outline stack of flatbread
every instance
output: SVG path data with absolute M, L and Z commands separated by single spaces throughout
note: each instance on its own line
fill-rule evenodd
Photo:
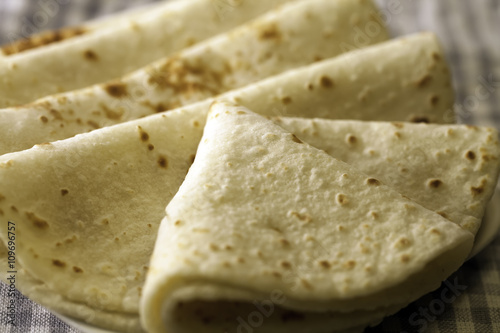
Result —
M 16 287 L 28 297 L 62 315 L 115 332 L 360 332 L 433 290 L 462 265 L 471 252 L 486 206 L 493 194 L 500 169 L 498 134 L 494 129 L 453 124 L 453 92 L 446 58 L 434 34 L 426 32 L 391 41 L 373 3 L 369 0 L 235 1 L 184 0 L 172 2 L 83 26 L 82 33 L 67 39 L 36 36 L 3 49 L 11 51 L 0 60 L 0 106 L 15 106 L 0 111 L 0 212 L 1 220 L 0 270 L 8 271 L 8 221 L 15 223 Z M 65 57 L 64 66 L 56 68 L 64 52 L 79 55 L 87 49 L 98 55 L 95 60 Z M 51 74 L 31 72 L 39 60 L 55 65 L 43 68 Z M 69 77 L 57 72 L 65 66 L 74 72 Z

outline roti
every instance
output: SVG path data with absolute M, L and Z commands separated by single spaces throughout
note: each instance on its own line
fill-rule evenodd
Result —
M 454 96 L 447 64 L 444 60 L 441 47 L 433 33 L 423 33 L 379 44 L 351 52 L 307 66 L 297 68 L 235 90 L 225 92 L 220 98 L 230 99 L 253 109 L 270 109 L 270 114 L 278 116 L 298 116 L 343 119 L 430 122 L 437 123 L 449 123 L 455 120 L 453 109 Z M 0 111 L 0 130 L 4 135 L 0 148 L 0 154 L 12 152 L 30 148 L 34 145 L 63 139 L 85 132 L 154 114 L 158 111 L 175 107 L 176 103 L 184 104 L 211 94 L 209 88 L 203 91 L 193 90 L 196 85 L 210 80 L 203 71 L 177 86 L 171 86 L 146 70 L 137 73 L 122 83 L 93 87 L 86 90 L 48 98 L 26 107 Z M 249 77 L 264 78 L 274 72 L 298 65 L 301 60 L 287 50 L 281 49 L 281 59 L 252 65 L 248 63 L 225 78 L 238 81 L 242 86 Z M 237 48 L 229 48 L 233 41 L 224 37 L 228 50 L 253 52 L 252 43 L 239 43 Z M 197 61 L 206 57 L 205 48 L 195 49 L 191 51 Z M 298 9 L 326 2 L 316 0 L 296 5 Z M 144 91 L 145 82 L 147 89 L 142 97 L 136 97 L 135 91 Z M 312 61 L 317 52 L 314 48 L 307 61 Z M 303 36 L 304 45 L 308 45 L 310 39 L 307 34 Z M 213 100 L 207 100 L 202 108 L 208 109 Z M 255 40 L 255 27 L 249 35 L 251 40 Z M 263 48 L 270 50 L 276 48 L 273 43 Z M 203 117 L 199 122 L 201 128 L 205 121 Z M 272 21 L 276 17 L 278 13 L 271 15 Z M 284 21 L 290 16 L 282 15 Z M 181 63 L 173 62 L 182 68 Z M 194 107 L 185 105 L 184 109 Z M 159 86 L 156 82 L 165 83 Z
M 473 235 L 456 224 L 406 198 L 381 182 L 303 142 L 293 134 L 244 108 L 220 102 L 212 106 L 196 158 L 179 190 L 166 209 L 166 215 L 160 226 L 141 302 L 141 319 L 144 327 L 149 333 L 202 331 L 213 332 L 241 330 L 241 318 L 247 318 L 253 309 L 266 308 L 268 317 L 252 327 L 259 332 L 329 332 L 358 327 L 362 322 L 353 318 L 346 326 L 332 325 L 334 313 L 385 308 L 411 302 L 436 288 L 464 262 L 472 246 Z M 291 311 L 291 320 L 283 321 L 285 311 Z M 282 309 L 274 313 L 275 306 Z
M 197 108 L 173 111 L 102 129 L 50 144 L 39 145 L 29 150 L 0 156 L 0 180 L 4 185 L 1 192 L 0 209 L 5 219 L 13 221 L 23 236 L 18 238 L 17 265 L 24 267 L 29 276 L 19 281 L 17 288 L 43 305 L 67 315 L 79 318 L 113 329 L 131 331 L 139 326 L 138 304 L 160 222 L 164 214 L 164 209 L 179 189 L 195 157 L 197 148 L 203 134 L 203 122 L 208 110 L 201 102 Z M 403 189 L 408 178 L 423 186 L 414 186 L 407 196 L 424 204 L 434 204 L 426 208 L 444 207 L 454 199 L 465 207 L 454 216 L 458 222 L 481 217 L 492 192 L 498 172 L 498 145 L 489 139 L 495 133 L 485 127 L 474 130 L 462 125 L 423 125 L 406 123 L 402 129 L 392 124 L 282 118 L 280 124 L 289 129 L 296 129 L 295 135 L 335 155 L 329 147 L 339 147 L 336 157 L 341 157 L 367 172 L 371 170 L 378 173 L 370 176 L 395 188 Z M 423 160 L 433 161 L 435 149 L 428 149 L 426 141 L 421 139 L 435 134 L 443 146 L 451 150 L 448 163 L 460 169 L 473 169 L 482 164 L 481 172 L 463 173 L 470 176 L 463 184 L 481 184 L 482 179 L 491 179 L 485 185 L 483 195 L 473 196 L 467 190 L 454 192 L 457 187 L 450 186 L 446 169 L 431 175 L 421 172 L 433 163 L 422 164 L 422 169 L 412 165 L 415 150 L 423 153 Z M 404 144 L 394 140 L 394 132 L 388 131 L 386 135 L 374 135 L 372 129 L 384 127 L 399 129 L 405 136 Z M 371 157 L 369 151 L 363 160 L 358 149 L 349 149 L 352 140 L 345 133 L 356 136 L 358 147 L 373 148 L 376 154 Z M 487 153 L 490 159 L 487 164 L 478 157 L 474 163 L 462 156 L 469 151 Z M 383 309 L 378 313 L 370 313 L 366 325 L 391 313 L 391 309 Z M 426 186 L 432 176 L 442 180 L 444 185 L 437 190 Z M 396 154 L 404 164 L 395 166 L 388 158 Z M 381 177 L 381 170 L 393 170 L 395 178 Z M 382 148 L 391 144 L 397 152 L 382 154 Z M 273 109 L 271 105 L 269 110 L 259 110 L 266 115 L 273 115 Z M 452 139 L 444 134 L 450 130 L 457 134 Z M 399 167 L 408 169 L 408 175 L 400 173 Z M 6 231 L 1 229 L 2 240 L 6 240 Z M 93 246 L 88 246 L 88 240 L 92 240 Z M 122 318 L 114 320 L 108 316 Z M 110 295 L 118 295 L 113 300 Z M 311 128 L 315 131 L 302 131 Z
M 60 42 L 3 57 L 0 66 L 0 107 L 5 107 L 25 104 L 45 96 L 81 88 L 120 77 L 130 72 L 191 45 L 236 27 L 280 5 L 294 0 L 243 0 L 234 5 L 215 6 L 213 0 L 186 0 L 184 1 L 169 1 L 145 13 L 128 19 L 119 19 L 113 24 L 88 31 L 87 27 L 68 29 L 65 33 L 69 38 Z

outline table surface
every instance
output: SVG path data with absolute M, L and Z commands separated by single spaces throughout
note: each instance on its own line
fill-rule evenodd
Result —
M 415 32 L 429 30 L 439 34 L 451 65 L 457 94 L 456 107 L 461 122 L 500 128 L 500 0 L 375 0 L 379 5 L 394 37 Z M 473 259 L 464 264 L 462 268 L 446 281 L 440 289 L 423 297 L 396 315 L 387 319 L 380 325 L 368 332 L 416 332 L 467 333 L 474 332 L 487 333 L 500 332 L 500 236 L 493 243 Z M 20 295 L 18 301 L 18 329 L 6 325 L 6 289 L 3 283 L 0 287 L 0 332 L 65 333 L 78 333 L 78 331 L 61 322 L 47 310 Z M 155 1 L 151 0 L 101 0 L 67 1 L 58 0 L 58 13 L 48 21 L 42 30 L 77 24 L 86 20 Z M 43 3 L 55 3 L 56 0 L 35 1 L 29 0 L 0 0 L 0 44 L 8 42 L 9 37 L 19 31 L 26 20 L 31 20 Z

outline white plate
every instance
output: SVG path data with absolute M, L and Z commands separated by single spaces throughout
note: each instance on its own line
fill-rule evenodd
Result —
M 469 259 L 473 257 L 479 253 L 496 238 L 500 229 L 500 190 L 497 189 L 493 198 L 489 204 L 486 211 L 481 228 L 476 237 L 475 243 Z M 76 320 L 68 318 L 62 315 L 56 314 L 59 318 L 68 324 L 86 333 L 120 333 L 112 331 L 100 329 Z
M 476 236 L 475 243 L 470 256 L 469 259 L 475 256 L 480 252 L 496 238 L 500 229 L 500 189 L 497 188 L 494 195 L 487 208 L 482 224 L 481 228 Z

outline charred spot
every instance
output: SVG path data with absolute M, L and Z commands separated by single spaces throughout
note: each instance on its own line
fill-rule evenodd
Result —
M 270 24 L 270 25 L 263 27 L 259 32 L 259 38 L 263 40 L 275 39 L 278 40 L 281 38 L 281 33 L 278 28 L 276 24 Z
M 443 185 L 443 182 L 441 180 L 437 179 L 432 179 L 434 180 L 430 180 L 428 184 L 430 186 L 428 187 L 434 188 L 438 188 Z
M 470 151 L 468 151 L 465 156 L 467 159 L 471 160 L 475 160 L 476 156 L 476 154 L 474 152 Z
M 156 89 L 170 89 L 177 94 L 189 94 L 195 92 L 207 92 L 213 95 L 220 94 L 224 89 L 224 80 L 226 73 L 213 70 L 199 63 L 188 62 L 178 57 L 171 58 L 160 66 L 149 71 L 148 83 Z M 167 108 L 172 108 L 175 106 L 173 102 Z M 179 104 L 178 100 L 175 104 Z
M 52 264 L 57 267 L 62 268 L 66 267 L 66 263 L 62 261 L 55 259 L 56 260 L 52 260 Z
M 62 105 L 64 105 L 68 102 L 68 98 L 65 96 L 59 96 L 61 97 L 57 97 L 57 102 Z
M 314 55 L 314 62 L 319 62 L 323 60 L 324 58 L 321 56 L 316 55 L 315 57 Z
M 96 122 L 92 120 L 88 120 L 87 123 L 90 126 L 95 129 L 99 129 L 100 127 L 100 125 Z
M 288 240 L 284 239 L 280 239 L 280 241 L 279 241 L 281 245 L 286 247 L 289 246 L 290 246 L 290 242 Z
M 150 138 L 148 133 L 143 130 L 141 126 L 138 126 L 138 127 L 140 138 L 142 142 L 146 142 L 149 141 L 149 137 Z
M 192 155 L 191 154 L 190 159 L 191 164 L 193 164 L 195 160 L 196 156 L 197 155 Z
M 76 273 L 83 273 L 83 269 L 79 268 L 81 267 L 73 266 L 73 271 Z
M 50 111 L 51 115 L 55 118 L 54 119 L 63 121 L 63 118 L 60 112 L 54 109 L 51 109 Z
M 437 106 L 440 100 L 439 96 L 435 95 L 433 96 L 431 96 L 430 101 L 431 105 L 433 106 Z
M 63 196 L 65 196 L 70 192 L 66 189 L 61 189 L 61 195 Z
M 151 151 L 155 149 L 155 146 L 152 144 L 148 144 L 148 150 Z
M 2 53 L 7 56 L 20 53 L 47 45 L 59 42 L 66 39 L 81 35 L 87 32 L 83 27 L 73 27 L 52 31 L 48 31 L 33 35 L 28 38 L 22 39 L 6 45 L 1 48 Z
M 430 76 L 429 74 L 424 76 L 416 82 L 417 87 L 422 88 L 426 87 L 427 86 L 431 83 L 432 79 L 433 79 L 431 75 Z
M 120 120 L 122 117 L 124 113 L 123 109 L 116 111 L 117 110 L 112 110 L 109 108 L 108 108 L 106 104 L 102 103 L 100 105 L 101 108 L 104 112 L 107 118 L 111 120 Z
M 330 263 L 328 261 L 324 260 L 325 261 L 320 261 L 319 264 L 321 267 L 327 269 L 331 267 Z
M 124 97 L 128 95 L 128 92 L 127 85 L 121 82 L 114 82 L 104 85 L 104 87 L 105 91 L 111 96 L 113 97 L 120 98 Z
M 483 161 L 488 162 L 492 160 L 497 160 L 498 158 L 496 156 L 487 154 L 481 154 L 481 157 Z
M 281 100 L 283 104 L 287 105 L 291 103 L 292 103 L 292 98 L 287 96 L 285 98 L 284 96 Z
M 32 222 L 35 227 L 42 229 L 47 229 L 49 226 L 49 224 L 44 220 L 38 217 L 33 213 L 29 212 L 26 212 L 26 217 Z
M 42 116 L 39 118 L 43 123 L 47 123 L 48 122 L 48 118 L 46 116 Z
M 282 274 L 278 272 L 272 272 L 272 275 L 277 278 L 282 278 Z
M 349 270 L 353 269 L 356 265 L 356 261 L 352 260 L 348 260 L 350 261 L 345 262 L 343 266 L 345 266 L 343 267 Z
M 478 187 L 471 187 L 471 191 L 473 195 L 474 196 L 483 194 L 487 183 L 485 179 L 483 179 Z
M 422 116 L 415 116 L 411 118 L 410 121 L 414 123 L 430 123 L 430 121 L 428 117 Z
M 97 54 L 94 51 L 90 50 L 86 50 L 83 54 L 84 58 L 89 61 L 93 61 L 94 62 L 99 60 L 99 58 Z
M 367 179 L 366 183 L 369 185 L 374 186 L 380 186 L 381 184 L 382 183 L 378 180 L 374 178 L 371 178 Z
M 334 86 L 334 82 L 333 81 L 330 77 L 326 76 L 322 76 L 320 79 L 320 85 L 325 88 L 330 88 Z
M 310 283 L 308 283 L 310 282 L 304 279 L 302 279 L 300 280 L 303 286 L 307 289 L 312 290 L 314 289 Z
M 158 104 L 157 104 L 154 108 L 156 112 L 156 113 L 160 113 L 167 110 L 176 108 L 174 107 L 167 107 L 160 103 Z
M 165 111 L 167 110 L 174 109 L 177 107 L 181 106 L 179 103 L 175 102 L 170 105 L 165 106 L 164 104 L 160 103 L 155 105 L 153 104 L 149 101 L 144 101 L 140 103 L 149 108 L 154 112 L 156 113 L 160 113 Z
M 346 205 L 348 202 L 348 200 L 346 196 L 342 194 L 338 194 L 336 197 L 336 201 L 341 205 Z
M 281 265 L 280 263 L 281 267 L 282 267 L 286 269 L 290 269 L 292 266 L 292 264 L 290 262 L 284 261 L 282 263 L 281 261 Z
M 77 238 L 74 234 L 72 237 L 65 240 L 65 243 L 70 244 L 77 240 Z
M 441 234 L 440 230 L 434 228 L 430 230 L 431 233 L 436 235 L 441 236 Z
M 168 168 L 168 161 L 166 157 L 164 156 L 159 156 L 157 162 L 157 163 L 161 168 L 166 169 Z
M 436 61 L 440 61 L 441 59 L 441 57 L 438 53 L 434 52 L 432 54 L 432 58 Z
M 347 142 L 350 144 L 355 144 L 357 142 L 357 138 L 353 135 L 348 135 L 347 138 Z
M 406 238 L 402 238 L 398 241 L 398 245 L 402 247 L 406 247 L 410 245 L 411 243 L 412 242 L 408 239 Z

